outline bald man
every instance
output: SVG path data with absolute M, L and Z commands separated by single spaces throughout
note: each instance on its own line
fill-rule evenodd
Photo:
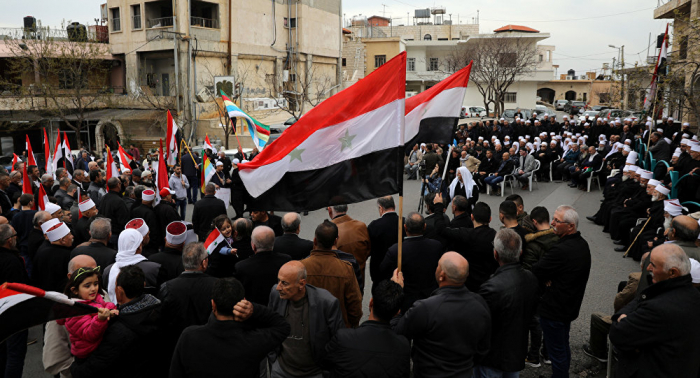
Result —
M 283 343 L 281 348 L 273 352 L 271 372 L 271 377 L 322 377 L 322 362 L 326 355 L 325 346 L 338 330 L 345 326 L 338 301 L 331 293 L 324 289 L 315 287 L 306 283 L 307 275 L 305 265 L 298 261 L 290 261 L 283 265 L 278 272 L 278 284 L 272 287 L 268 307 L 284 317 L 291 326 L 291 334 Z
M 416 377 L 439 376 L 472 376 L 475 357 L 484 357 L 490 348 L 491 318 L 488 306 L 482 297 L 469 291 L 465 286 L 469 270 L 469 265 L 466 259 L 456 252 L 447 252 L 439 260 L 435 275 L 439 287 L 429 298 L 417 301 L 413 305 L 401 318 L 395 327 L 395 331 L 413 341 L 412 359 Z
M 700 311 L 700 293 L 693 287 L 690 272 L 691 265 L 688 257 L 679 246 L 669 243 L 654 248 L 650 254 L 650 262 L 647 268 L 652 278 L 652 285 L 643 290 L 639 296 L 613 316 L 609 336 L 611 342 L 619 352 L 618 377 L 697 377 L 700 366 L 700 344 L 696 342 L 700 337 L 700 325 L 697 321 L 697 315 Z
M 284 234 L 275 238 L 274 250 L 279 253 L 288 255 L 294 260 L 300 260 L 309 256 L 310 253 L 313 248 L 313 242 L 309 240 L 303 239 L 298 236 L 300 231 L 301 219 L 300 214 L 292 212 L 286 214 L 282 217 L 281 226 Z
M 268 305 L 270 289 L 277 281 L 277 275 L 280 269 L 283 265 L 291 260 L 291 257 L 285 254 L 280 254 L 274 250 L 275 242 L 275 236 L 274 232 L 270 227 L 264 226 L 258 226 L 253 231 L 251 237 L 251 245 L 254 255 L 237 263 L 235 267 L 235 276 L 241 283 L 245 289 L 246 297 L 251 302 L 263 305 Z

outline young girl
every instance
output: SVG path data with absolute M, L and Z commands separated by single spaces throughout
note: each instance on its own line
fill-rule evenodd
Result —
M 99 345 L 107 328 L 109 318 L 119 313 L 114 304 L 105 302 L 100 293 L 100 280 L 99 267 L 94 268 L 80 268 L 73 272 L 64 292 L 68 297 L 83 299 L 82 303 L 98 308 L 98 314 L 90 314 L 56 321 L 60 324 L 64 324 L 69 332 L 71 344 L 71 353 L 77 358 L 83 359 L 88 357 Z
M 239 257 L 234 249 L 229 248 L 234 242 L 233 224 L 231 220 L 227 215 L 223 214 L 215 218 L 212 222 L 212 230 L 216 227 L 227 242 L 222 243 L 210 254 L 208 264 L 207 274 L 218 278 L 231 277 L 235 271 L 235 264 L 239 261 Z

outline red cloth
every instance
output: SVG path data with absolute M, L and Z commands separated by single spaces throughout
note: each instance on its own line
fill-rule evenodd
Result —
M 71 353 L 78 358 L 87 358 L 99 345 L 108 326 L 108 321 L 99 320 L 96 313 L 71 318 L 58 320 L 57 324 L 65 325 L 69 333 L 71 344 Z M 105 302 L 101 295 L 98 294 L 95 300 L 91 301 L 79 301 L 82 303 L 98 308 L 106 308 L 110 310 L 117 309 L 113 303 Z

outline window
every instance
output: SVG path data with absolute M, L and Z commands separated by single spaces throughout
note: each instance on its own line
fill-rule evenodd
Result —
M 140 4 L 136 4 L 131 6 L 132 16 L 132 29 L 140 29 L 142 28 L 141 17 L 141 13 Z
M 287 28 L 296 28 L 296 18 L 289 18 L 289 19 L 285 17 L 284 20 L 284 27 Z
M 438 38 L 438 41 L 446 41 L 450 39 L 447 38 Z
M 439 62 L 438 58 L 430 58 L 429 62 L 429 66 L 428 70 L 431 71 L 437 71 L 439 68 Z
M 539 56 L 539 62 L 543 62 L 544 58 L 544 57 L 541 53 Z
M 292 82 L 296 82 L 296 74 L 290 74 L 289 76 L 289 80 Z
M 411 71 L 411 72 L 415 71 L 415 58 L 408 58 L 407 61 L 407 71 Z
M 375 55 L 375 68 L 378 68 L 386 63 L 386 55 Z
M 120 9 L 118 8 L 111 8 L 110 10 L 112 21 L 111 19 L 112 28 L 112 32 L 114 32 L 121 31 L 120 14 Z
M 430 34 L 426 34 L 423 39 L 426 40 L 432 40 L 432 36 Z
M 517 93 L 515 92 L 506 92 L 504 96 L 504 102 L 507 103 L 517 103 Z
M 342 58 L 342 66 L 345 67 L 346 67 L 346 58 Z

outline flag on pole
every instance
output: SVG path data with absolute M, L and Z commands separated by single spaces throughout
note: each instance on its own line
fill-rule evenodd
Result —
M 345 204 L 363 201 L 401 192 L 403 180 L 403 147 L 405 112 L 405 93 L 406 53 L 402 52 L 359 82 L 324 101 L 308 112 L 278 138 L 279 142 L 272 143 L 252 161 L 238 166 L 243 183 L 254 200 L 254 206 L 267 210 L 284 210 L 295 211 L 316 209 L 333 204 Z
M 223 243 L 225 239 L 216 226 L 210 233 L 207 237 L 204 243 L 205 248 L 210 255 L 215 251 L 219 244 Z
M 28 135 L 25 135 L 26 139 L 26 146 L 25 146 L 27 153 L 27 164 L 30 165 L 37 165 L 37 163 L 34 156 L 30 141 Z
M 35 206 L 41 211 L 45 211 L 46 204 L 49 203 L 49 199 L 47 194 L 44 188 L 44 185 L 39 185 L 37 200 L 38 202 Z
M 406 148 L 410 149 L 418 142 L 449 144 L 454 136 L 453 132 L 458 123 L 463 101 L 469 80 L 472 64 L 470 64 L 425 91 L 406 99 L 405 144 Z
M 106 180 L 108 180 L 114 177 L 119 177 L 119 172 L 117 168 L 116 164 L 112 156 L 109 146 L 105 145 L 107 154 L 106 169 Z
M 0 325 L 0 343 L 16 332 L 53 320 L 85 315 L 97 312 L 97 308 L 81 303 L 58 292 L 46 291 L 27 285 L 15 283 L 6 283 L 0 286 Z
M 176 135 L 178 129 L 171 114 L 169 110 L 167 112 L 167 129 L 166 133 L 167 159 L 167 164 L 171 166 L 177 164 L 178 147 Z
M 157 176 L 157 182 L 158 192 L 164 188 L 169 188 L 168 171 L 164 157 L 162 138 L 160 141 L 159 158 Z
M 119 142 L 118 143 L 118 151 L 120 163 L 121 167 L 122 165 L 122 170 L 127 167 L 130 171 L 131 170 L 131 166 L 130 165 L 133 160 L 133 157 L 125 151 Z
M 238 107 L 227 97 L 225 93 L 221 89 L 221 94 L 223 102 L 230 119 L 240 117 L 244 118 L 248 125 L 249 131 L 255 146 L 261 151 L 268 141 L 270 136 L 270 127 L 263 124 L 251 117 Z
M 65 131 L 64 133 L 64 137 L 62 147 L 64 149 L 63 153 L 64 161 L 64 168 L 66 168 L 69 173 L 69 178 L 71 175 L 72 170 L 73 172 L 73 159 L 70 145 L 67 137 L 67 133 Z M 70 165 L 66 164 L 70 162 Z
M 52 162 L 54 172 L 57 170 L 58 166 L 58 162 L 63 158 L 64 154 L 63 155 L 62 140 L 60 132 L 60 130 L 57 135 L 56 141 L 56 145 L 54 151 Z
M 22 192 L 24 194 L 32 194 L 33 196 L 33 190 L 31 178 L 28 176 L 27 169 L 27 164 L 23 165 L 22 179 L 23 177 Z
M 213 175 L 215 171 L 215 169 L 213 165 L 208 157 L 204 156 L 203 159 L 201 176 L 201 181 L 200 185 L 202 193 L 205 193 L 205 189 L 206 185 L 209 181 Z
M 50 153 L 50 145 L 46 130 L 46 128 L 43 128 L 44 153 L 45 163 L 45 167 L 46 173 L 51 174 L 53 174 L 53 164 Z
M 209 149 L 211 149 L 213 152 L 214 150 L 214 148 L 209 139 L 208 134 L 205 137 L 205 141 L 203 147 L 204 150 Z
M 649 92 L 647 94 L 644 101 L 644 111 L 649 110 L 652 104 L 656 99 L 658 83 L 659 75 L 666 75 L 667 50 L 668 46 L 668 23 L 667 25 L 662 45 L 661 47 L 652 79 Z M 652 115 L 652 117 L 656 117 L 656 115 Z
M 22 162 L 22 161 L 19 157 L 19 156 L 13 153 L 13 158 L 12 163 L 11 172 L 14 172 L 15 170 L 15 164 L 18 162 Z

